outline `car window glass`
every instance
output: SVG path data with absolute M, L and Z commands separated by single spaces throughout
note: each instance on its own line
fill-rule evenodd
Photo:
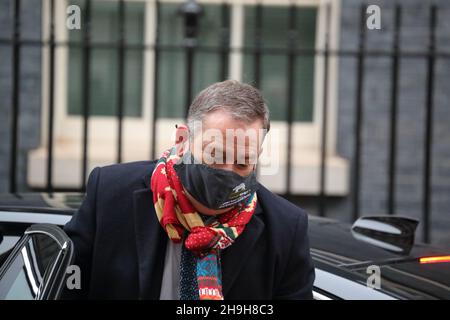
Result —
M 11 250 L 20 239 L 20 237 L 18 236 L 5 236 L 0 244 L 0 257 L 4 256 L 3 255 L 3 254 Z M 1 262 L 1 258 L 0 259 Z
M 49 236 L 42 234 L 33 234 L 22 247 L 17 255 L 0 281 L 0 299 L 34 299 L 38 294 L 42 287 L 46 275 L 53 265 L 56 258 L 60 250 L 58 244 Z

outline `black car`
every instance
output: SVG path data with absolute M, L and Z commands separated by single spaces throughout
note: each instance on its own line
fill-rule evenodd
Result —
M 319 300 L 344 299 L 450 299 L 450 250 L 434 248 L 428 245 L 414 243 L 414 233 L 418 222 L 413 219 L 391 216 L 362 217 L 351 226 L 337 221 L 311 216 L 309 229 L 312 255 L 316 269 L 316 279 L 314 285 L 314 298 Z M 81 203 L 83 194 L 20 194 L 0 196 L 0 299 L 58 299 L 66 282 L 67 270 L 73 259 L 73 244 L 61 228 L 71 217 Z

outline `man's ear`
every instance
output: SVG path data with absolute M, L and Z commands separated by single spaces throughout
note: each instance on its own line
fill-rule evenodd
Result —
M 184 152 L 188 145 L 189 131 L 187 126 L 185 125 L 176 125 L 175 140 L 175 145 L 177 149 L 177 155 L 182 156 Z

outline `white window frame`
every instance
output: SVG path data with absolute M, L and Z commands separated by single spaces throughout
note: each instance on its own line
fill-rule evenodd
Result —
M 55 54 L 55 110 L 54 135 L 57 140 L 68 141 L 81 139 L 80 128 L 82 128 L 83 115 L 68 115 L 67 86 L 68 60 L 69 48 L 64 45 L 56 47 Z M 153 98 L 153 90 L 142 90 L 141 117 L 123 117 L 124 139 L 128 136 L 141 137 L 144 145 L 149 135 L 142 135 L 143 132 L 150 133 L 150 126 L 153 108 L 152 104 Z M 113 116 L 104 116 L 90 115 L 89 120 L 89 127 L 96 129 L 90 130 L 89 143 L 106 143 L 117 138 L 117 118 Z M 65 27 L 67 0 L 55 1 L 55 40 L 62 43 L 68 41 L 68 32 L 83 32 L 83 29 L 71 31 Z M 125 0 L 129 2 L 147 2 L 145 16 L 144 44 L 150 44 L 154 42 L 155 26 L 151 22 L 155 20 L 154 2 L 142 0 Z M 143 57 L 143 88 L 149 88 L 154 76 L 154 50 L 145 50 Z M 47 122 L 48 114 L 48 67 L 48 49 L 43 55 L 44 64 L 43 75 L 43 117 Z M 44 38 L 48 40 L 48 8 L 43 8 Z M 43 128 L 43 137 L 42 141 L 46 141 L 47 133 L 46 124 Z M 115 0 L 95 0 L 112 2 Z M 116 150 L 112 150 L 111 154 L 115 154 Z M 48 5 L 48 0 L 43 1 Z M 113 148 L 116 149 L 115 143 Z

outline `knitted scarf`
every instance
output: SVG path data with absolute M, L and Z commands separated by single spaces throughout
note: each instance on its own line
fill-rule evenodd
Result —
M 173 243 L 183 243 L 183 249 L 186 249 L 193 258 L 196 266 L 192 267 L 183 266 L 183 256 L 181 270 L 191 269 L 190 273 L 195 273 L 197 291 L 191 299 L 210 300 L 223 300 L 221 277 L 221 270 L 220 251 L 230 246 L 243 231 L 250 220 L 256 207 L 257 199 L 255 192 L 245 204 L 241 204 L 222 214 L 214 217 L 212 222 L 205 224 L 200 214 L 196 211 L 187 197 L 180 181 L 173 167 L 180 159 L 175 146 L 163 153 L 156 166 L 151 178 L 151 186 L 155 210 L 160 223 Z M 183 273 L 179 284 L 183 291 Z M 182 237 L 186 233 L 185 238 Z

